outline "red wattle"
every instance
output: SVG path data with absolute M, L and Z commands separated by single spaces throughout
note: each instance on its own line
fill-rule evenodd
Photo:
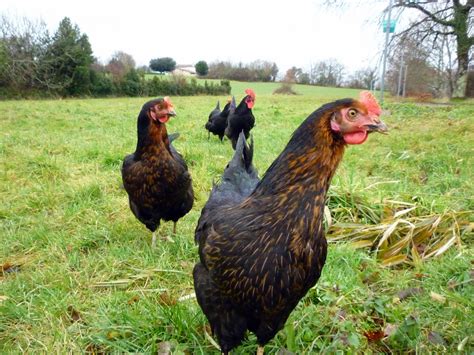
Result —
M 169 120 L 169 116 L 162 116 L 157 119 L 162 123 L 167 123 Z
M 355 132 L 347 133 L 343 135 L 344 141 L 348 144 L 361 144 L 365 142 L 369 134 L 365 131 L 357 131 Z

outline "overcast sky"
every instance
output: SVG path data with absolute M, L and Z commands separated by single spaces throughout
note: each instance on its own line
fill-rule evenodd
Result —
M 368 4 L 328 10 L 321 6 L 323 0 L 238 0 L 234 1 L 202 0 L 167 0 L 114 2 L 83 0 L 78 1 L 56 0 L 0 0 L 0 12 L 9 16 L 25 16 L 32 20 L 43 19 L 53 34 L 61 19 L 67 16 L 84 33 L 88 35 L 95 56 L 105 64 L 113 53 L 120 50 L 132 55 L 138 65 L 148 65 L 150 59 L 167 56 L 175 59 L 178 64 L 193 64 L 200 60 L 211 62 L 218 60 L 247 63 L 259 59 L 276 62 L 282 75 L 291 65 L 308 69 L 312 63 L 334 57 L 351 72 L 358 69 L 377 65 L 384 41 L 384 35 L 378 25 L 378 19 L 389 0 L 361 1 Z M 345 1 L 360 4 L 359 0 Z

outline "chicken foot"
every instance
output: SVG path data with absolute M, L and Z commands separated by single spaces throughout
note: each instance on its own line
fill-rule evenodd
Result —
M 156 247 L 156 232 L 155 230 L 152 234 L 152 239 L 151 246 L 154 250 Z

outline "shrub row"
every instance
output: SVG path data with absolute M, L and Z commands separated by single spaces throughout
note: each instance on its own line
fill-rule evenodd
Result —
M 137 71 L 131 70 L 118 82 L 114 83 L 110 77 L 104 73 L 96 73 L 94 78 L 91 81 L 91 95 L 96 97 L 111 96 L 154 96 L 165 95 L 182 96 L 205 95 L 229 95 L 231 91 L 230 81 L 224 79 L 218 83 L 205 81 L 203 85 L 198 83 L 196 79 L 187 80 L 184 76 L 174 75 L 170 77 L 163 77 L 155 76 L 150 80 L 146 80 L 144 75 L 140 75 Z

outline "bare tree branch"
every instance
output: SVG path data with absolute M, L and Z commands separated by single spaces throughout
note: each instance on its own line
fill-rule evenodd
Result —
M 393 7 L 400 7 L 411 8 L 416 9 L 426 15 L 433 21 L 439 24 L 452 27 L 456 26 L 456 24 L 454 20 L 448 20 L 442 19 L 436 16 L 436 15 L 440 13 L 444 13 L 445 11 L 450 9 L 452 7 L 447 7 L 444 9 L 437 12 L 433 13 L 427 10 L 427 9 L 416 3 L 410 3 L 406 4 L 404 3 L 400 5 L 396 5 Z

